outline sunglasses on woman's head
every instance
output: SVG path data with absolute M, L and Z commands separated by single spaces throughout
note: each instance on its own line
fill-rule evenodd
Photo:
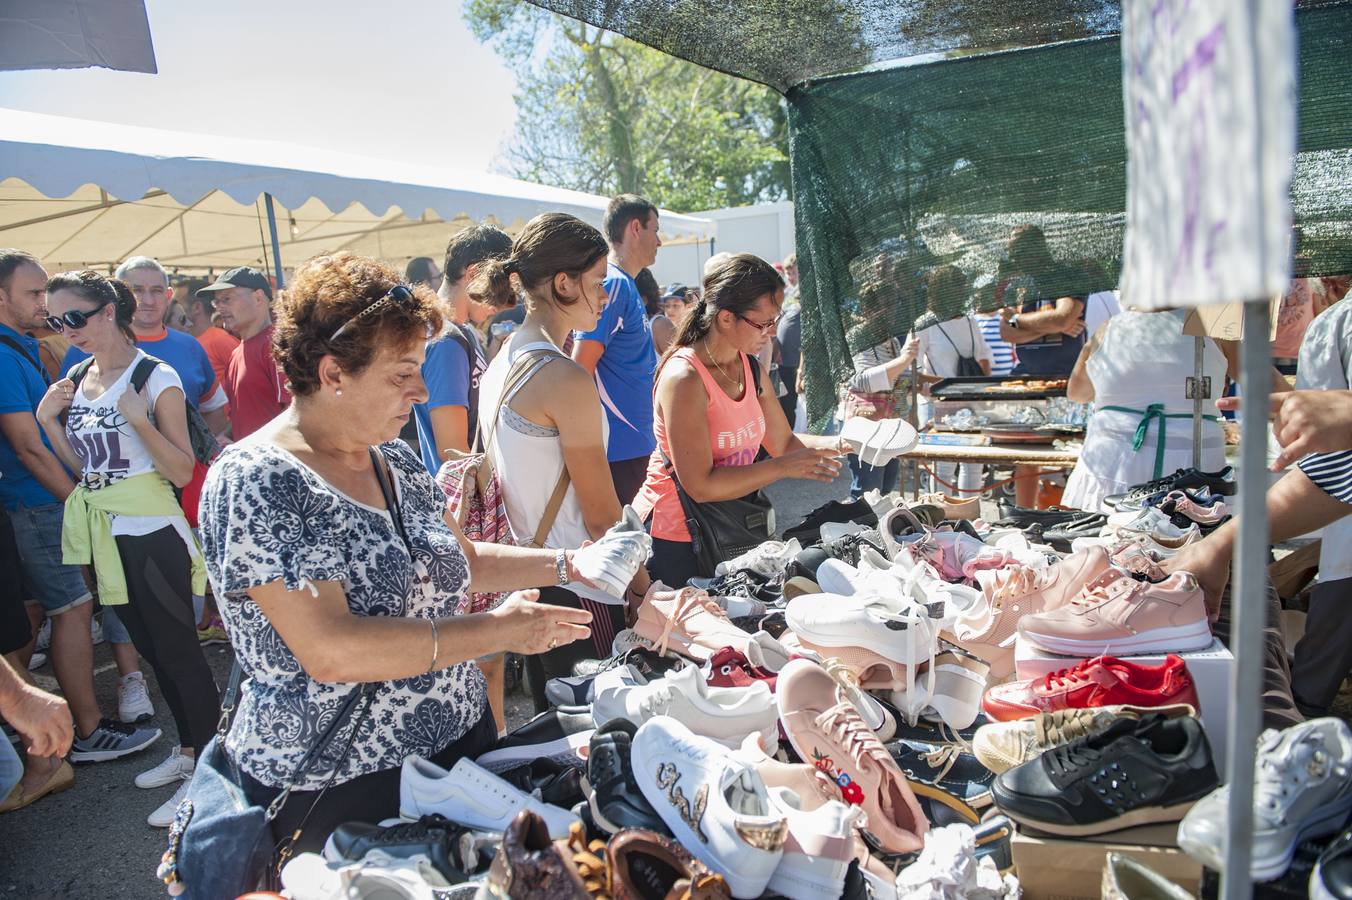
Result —
M 110 305 L 111 301 L 106 300 L 101 302 L 92 311 L 70 310 L 59 317 L 49 316 L 44 319 L 48 328 L 57 333 L 62 333 L 67 327 L 75 330 L 82 330 L 94 316 L 106 306 Z
M 416 302 L 416 297 L 411 288 L 403 284 L 397 284 L 381 297 L 343 323 L 329 338 L 329 342 L 335 341 L 349 329 L 357 321 L 369 316 L 392 303 L 403 303 Z

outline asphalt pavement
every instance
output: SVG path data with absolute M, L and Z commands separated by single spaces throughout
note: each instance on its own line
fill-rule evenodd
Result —
M 0 815 L 0 900 L 138 900 L 168 896 L 153 875 L 165 846 L 166 831 L 149 827 L 145 818 L 174 791 L 173 786 L 141 791 L 133 785 L 134 776 L 164 760 L 175 741 L 174 727 L 153 676 L 147 669 L 146 675 L 157 714 L 152 724 L 165 733 L 158 742 L 142 753 L 116 761 L 78 766 L 74 788 L 48 797 L 23 810 Z M 844 469 L 835 483 L 829 485 L 802 481 L 783 482 L 768 489 L 782 529 L 797 523 L 808 512 L 831 499 L 842 499 L 848 494 L 848 471 Z M 115 714 L 117 673 L 107 643 L 95 648 L 95 689 L 105 714 Z M 227 683 L 233 657 L 227 646 L 211 646 L 205 651 L 219 686 Z M 520 691 L 509 698 L 509 718 L 514 726 L 529 717 L 530 702 Z M 44 687 L 55 690 L 50 663 L 34 673 Z

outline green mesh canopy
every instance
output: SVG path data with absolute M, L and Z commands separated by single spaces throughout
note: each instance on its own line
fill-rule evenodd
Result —
M 1045 236 L 1049 255 L 1022 266 L 1023 297 L 1084 293 L 1115 286 L 1124 233 L 1126 177 L 1118 3 L 1099 0 L 781 0 L 739 4 L 709 0 L 530 0 L 535 4 L 613 31 L 693 62 L 773 86 L 784 94 L 788 107 L 803 321 L 803 364 L 811 419 L 820 426 L 833 410 L 853 352 L 906 333 L 927 308 L 923 276 L 937 265 L 955 264 L 968 279 L 968 305 L 984 304 L 1013 272 L 1005 248 L 1014 227 L 1035 224 Z M 1308 0 L 1296 4 L 1299 39 L 1299 137 L 1291 199 L 1300 235 L 1297 266 L 1305 275 L 1352 272 L 1352 0 Z

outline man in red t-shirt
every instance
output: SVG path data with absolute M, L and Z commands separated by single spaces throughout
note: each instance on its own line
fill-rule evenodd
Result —
M 228 271 L 215 282 L 199 290 L 198 295 L 211 295 L 224 327 L 240 338 L 241 342 L 233 351 L 226 370 L 224 385 L 229 401 L 232 439 L 238 441 L 260 428 L 289 405 L 291 398 L 272 352 L 271 284 L 263 273 L 251 267 L 239 267 Z

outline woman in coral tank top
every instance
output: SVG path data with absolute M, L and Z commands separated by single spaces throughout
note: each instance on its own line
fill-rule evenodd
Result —
M 786 477 L 832 482 L 840 468 L 838 438 L 793 434 L 764 368 L 755 384 L 751 361 L 773 336 L 784 296 L 784 282 L 770 264 L 750 254 L 737 254 L 715 266 L 705 277 L 700 301 L 688 311 L 673 344 L 660 363 L 655 389 L 655 432 L 658 448 L 651 458 L 645 483 L 634 504 L 640 515 L 649 519 L 655 548 L 648 569 L 653 578 L 669 585 L 684 585 L 690 577 L 713 575 L 699 570 L 680 503 L 662 457 L 669 458 L 686 493 L 698 504 L 739 498 Z M 763 447 L 770 457 L 757 461 Z

